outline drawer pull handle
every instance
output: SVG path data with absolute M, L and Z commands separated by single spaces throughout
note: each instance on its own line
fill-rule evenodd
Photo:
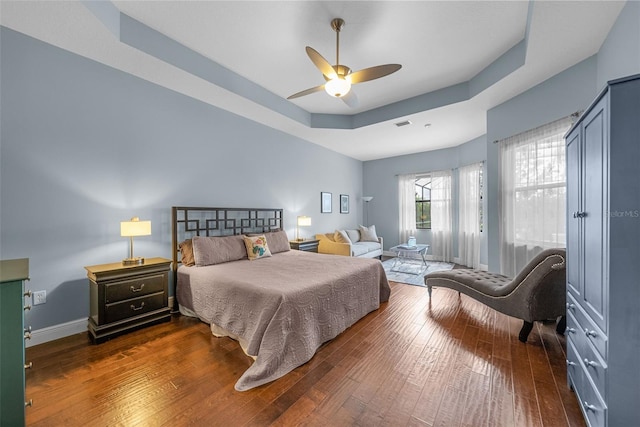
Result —
M 575 366 L 576 364 L 576 363 L 567 359 L 566 362 L 567 366 Z
M 130 288 L 131 292 L 136 293 L 142 291 L 145 285 L 144 283 L 138 288 L 134 288 L 134 286 L 131 286 Z
M 569 333 L 576 333 L 576 329 L 571 327 L 569 327 L 565 330 Z
M 584 362 L 587 367 L 597 367 L 598 365 L 598 363 L 594 361 L 590 361 L 586 358 L 585 357 Z
M 585 402 L 584 400 L 583 405 L 586 410 L 591 410 L 591 411 L 595 412 L 597 411 L 597 407 L 594 405 L 589 404 L 586 400 Z
M 25 402 L 25 408 L 28 407 L 32 407 L 33 405 L 33 400 L 31 399 L 28 400 L 30 401 Z
M 28 339 L 30 340 L 32 336 L 31 331 L 25 329 L 24 335 L 24 339 L 26 340 Z
M 571 303 L 566 303 L 567 310 L 568 309 L 575 310 L 576 307 L 575 304 Z
M 597 338 L 597 333 L 593 330 L 591 330 L 591 331 L 586 328 L 585 329 L 585 335 L 589 337 L 590 336 L 595 338 L 596 336 Z
M 23 297 L 29 297 L 29 299 L 32 295 L 32 291 L 31 290 L 27 290 L 23 295 L 25 296 Z
M 587 216 L 587 213 L 585 212 L 574 212 L 573 214 L 573 218 L 583 218 Z
M 132 306 L 130 306 L 133 311 L 138 311 L 143 309 L 145 304 L 143 301 L 140 306 L 141 307 L 136 307 L 132 304 L 130 305 Z
M 24 305 L 24 310 L 26 311 L 31 309 L 31 305 L 26 305 L 25 307 Z
M 33 362 L 29 362 L 29 363 L 24 365 L 24 369 L 26 370 L 27 369 L 31 369 L 33 366 Z

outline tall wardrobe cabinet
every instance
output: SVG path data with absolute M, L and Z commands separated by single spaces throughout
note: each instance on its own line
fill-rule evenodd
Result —
M 568 383 L 575 392 L 588 426 L 640 426 L 640 75 L 609 82 L 606 87 L 566 135 L 567 179 L 567 350 Z

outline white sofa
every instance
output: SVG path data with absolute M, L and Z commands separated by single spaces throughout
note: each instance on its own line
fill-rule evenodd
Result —
M 335 233 L 330 233 L 316 234 L 316 238 L 319 242 L 318 249 L 318 253 L 371 258 L 381 257 L 383 252 L 383 238 L 378 236 L 376 241 L 362 241 L 360 238 L 360 230 L 352 230 L 342 230 L 349 236 L 349 242 L 342 242 L 336 241 Z

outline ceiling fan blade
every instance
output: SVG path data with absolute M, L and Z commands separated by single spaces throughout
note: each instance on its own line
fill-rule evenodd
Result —
M 386 76 L 391 74 L 401 69 L 403 67 L 399 64 L 386 64 L 384 65 L 376 66 L 360 70 L 352 73 L 350 76 L 352 84 L 360 83 L 372 80 Z
M 324 85 L 318 85 L 320 86 L 313 87 L 294 94 L 288 97 L 287 99 L 292 99 L 297 98 L 311 94 L 320 91 L 324 90 Z
M 314 64 L 322 73 L 326 78 L 331 79 L 338 77 L 334 69 L 328 61 L 320 54 L 314 49 L 308 46 L 307 45 L 306 50 L 309 57 Z
M 353 90 L 350 90 L 347 94 L 341 97 L 342 101 L 347 105 L 352 108 L 356 108 L 359 104 L 359 100 L 357 96 Z

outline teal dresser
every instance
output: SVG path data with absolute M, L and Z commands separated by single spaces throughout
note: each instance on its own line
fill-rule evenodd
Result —
M 25 407 L 32 403 L 25 400 L 25 354 L 25 340 L 30 336 L 30 332 L 24 328 L 24 311 L 30 307 L 25 305 L 25 297 L 30 296 L 30 292 L 25 293 L 24 282 L 29 277 L 29 259 L 24 259 L 0 260 L 0 427 L 25 426 Z

